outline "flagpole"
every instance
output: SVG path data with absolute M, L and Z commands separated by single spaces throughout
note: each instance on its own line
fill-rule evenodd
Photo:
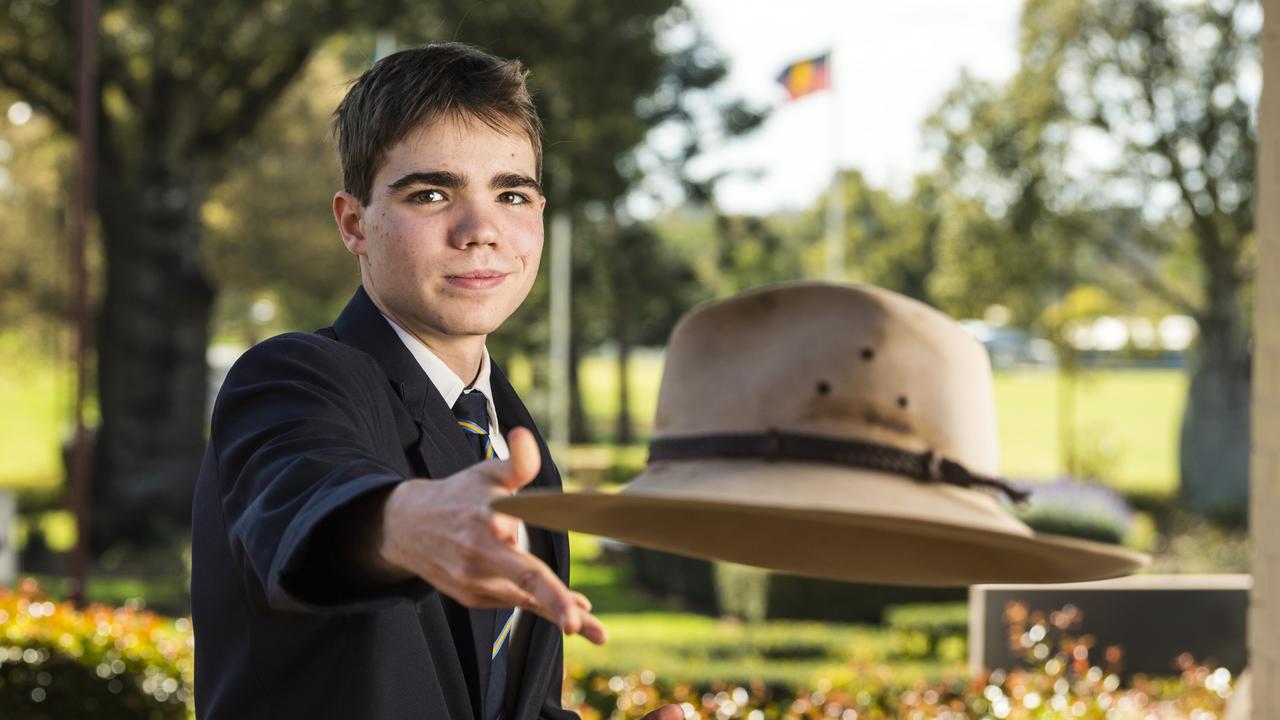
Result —
M 841 154 L 841 132 L 842 128 L 840 95 L 836 71 L 837 43 L 833 42 L 827 59 L 827 69 L 831 110 L 831 135 L 830 148 L 833 170 L 828 197 L 825 227 L 825 276 L 831 282 L 843 282 L 845 275 L 845 233 L 844 226 L 845 212 Z

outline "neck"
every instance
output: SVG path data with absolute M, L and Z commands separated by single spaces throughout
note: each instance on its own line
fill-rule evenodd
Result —
M 469 388 L 479 373 L 484 354 L 486 335 L 450 336 L 431 332 L 417 325 L 386 307 L 373 293 L 369 293 L 370 298 L 382 314 L 389 318 L 424 345 L 450 369 Z
M 466 387 L 470 387 L 479 374 L 485 347 L 485 336 L 443 337 L 427 334 L 412 326 L 403 324 L 398 318 L 392 318 L 403 328 L 421 342 L 461 379 Z

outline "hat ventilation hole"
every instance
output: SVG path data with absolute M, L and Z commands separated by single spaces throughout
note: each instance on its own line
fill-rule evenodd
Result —
M 908 399 L 905 395 L 898 397 L 897 402 L 898 406 L 905 409 L 908 405 Z
M 861 354 L 862 359 L 869 361 L 874 359 L 875 353 L 874 348 L 867 347 L 862 349 Z
M 821 380 L 817 383 L 816 390 L 819 395 L 826 396 L 830 394 L 831 390 L 830 383 L 825 380 Z

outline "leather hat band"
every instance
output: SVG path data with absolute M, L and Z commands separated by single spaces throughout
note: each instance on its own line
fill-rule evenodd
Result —
M 772 430 L 762 433 L 729 434 L 658 438 L 650 443 L 648 462 L 712 459 L 747 459 L 808 461 L 897 474 L 923 482 L 936 482 L 967 488 L 985 488 L 1000 492 L 1016 505 L 1025 502 L 1031 493 L 1014 486 L 1005 479 L 989 477 L 973 473 L 957 462 L 942 457 L 930 451 L 915 453 L 882 444 L 801 433 L 791 433 Z

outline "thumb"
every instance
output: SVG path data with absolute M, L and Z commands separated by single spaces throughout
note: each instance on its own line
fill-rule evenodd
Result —
M 526 428 L 516 427 L 509 432 L 506 439 L 509 451 L 509 458 L 503 465 L 502 472 L 498 473 L 496 478 L 500 486 L 512 492 L 524 487 L 536 477 L 541 467 L 541 452 L 532 432 Z

